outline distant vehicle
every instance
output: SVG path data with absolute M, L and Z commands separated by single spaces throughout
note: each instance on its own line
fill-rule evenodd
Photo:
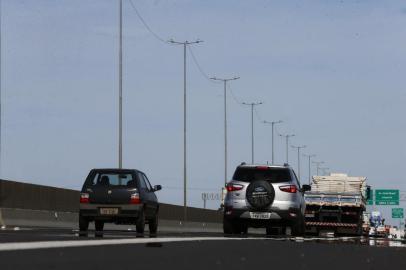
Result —
M 150 233 L 156 233 L 158 228 L 158 216 L 159 206 L 155 191 L 161 190 L 160 184 L 152 187 L 148 179 L 144 173 L 140 171 L 132 169 L 92 169 L 87 177 L 81 191 L 80 197 L 79 226 L 80 231 L 85 232 L 88 230 L 89 222 L 95 222 L 95 231 L 103 231 L 104 223 L 109 222 L 120 224 L 136 224 L 136 233 L 144 233 L 144 228 L 146 223 L 148 224 Z
M 365 212 L 363 214 L 362 234 L 365 236 L 368 236 L 370 229 L 370 219 L 371 213 Z
M 377 211 L 373 211 L 371 214 L 370 221 L 371 227 L 369 232 L 369 236 L 372 237 L 381 237 L 386 238 L 389 234 L 389 228 L 385 226 L 385 220 L 382 216 L 381 212 Z
M 314 176 L 311 186 L 313 190 L 305 195 L 306 207 L 305 217 L 306 221 L 306 232 L 319 234 L 326 231 L 338 234 L 353 235 L 361 235 L 363 231 L 363 214 L 366 208 L 366 201 L 369 197 L 370 189 L 366 184 L 366 177 L 351 177 L 346 174 L 333 173 L 328 176 Z
M 223 229 L 225 234 L 236 234 L 247 233 L 249 227 L 266 228 L 266 234 L 271 234 L 280 228 L 285 232 L 287 227 L 291 227 L 291 233 L 298 236 L 304 234 L 304 216 L 305 204 L 303 195 L 305 191 L 310 190 L 310 185 L 305 185 L 301 186 L 293 170 L 288 166 L 248 165 L 244 163 L 237 167 L 232 180 L 226 185 L 227 193 L 224 203 L 224 210 Z

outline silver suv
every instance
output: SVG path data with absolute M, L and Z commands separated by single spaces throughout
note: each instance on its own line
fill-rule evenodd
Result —
M 273 234 L 277 229 L 282 228 L 282 233 L 286 233 L 286 227 L 290 227 L 292 235 L 299 236 L 304 234 L 305 228 L 304 213 L 305 209 L 304 192 L 308 191 L 312 188 L 308 185 L 301 186 L 292 168 L 285 164 L 284 166 L 252 165 L 247 165 L 244 163 L 237 167 L 232 180 L 226 185 L 227 193 L 224 204 L 224 210 L 223 229 L 225 234 L 236 234 L 247 233 L 248 227 L 266 228 L 266 234 Z

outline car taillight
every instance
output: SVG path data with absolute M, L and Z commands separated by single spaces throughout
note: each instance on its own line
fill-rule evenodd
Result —
M 227 184 L 226 188 L 228 192 L 231 192 L 241 190 L 243 189 L 243 186 L 242 185 L 234 184 L 230 184 L 232 183 L 228 184 Z
M 296 193 L 298 190 L 296 185 L 288 185 L 284 186 L 280 186 L 279 189 L 282 191 L 290 193 Z
M 87 193 L 81 193 L 80 196 L 80 203 L 89 203 L 89 194 Z
M 141 203 L 140 198 L 138 193 L 133 194 L 131 196 L 130 203 L 133 204 L 139 204 Z

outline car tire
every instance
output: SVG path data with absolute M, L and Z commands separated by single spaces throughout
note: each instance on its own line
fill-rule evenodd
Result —
M 140 213 L 136 223 L 136 232 L 140 234 L 143 234 L 145 229 L 145 214 L 143 209 Z
M 150 234 L 156 234 L 158 229 L 158 214 L 157 212 L 153 218 L 149 220 L 149 230 Z
M 104 228 L 104 222 L 102 221 L 97 221 L 96 219 L 95 224 L 95 230 L 99 232 L 102 232 Z
M 86 218 L 80 215 L 79 216 L 79 230 L 82 231 L 88 231 L 89 224 L 89 220 Z

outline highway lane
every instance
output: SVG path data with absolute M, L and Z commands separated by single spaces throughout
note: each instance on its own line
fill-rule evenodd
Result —
M 87 237 L 79 237 L 77 230 L 67 229 L 37 228 L 10 228 L 5 230 L 0 230 L 0 269 L 25 269 L 29 268 L 42 269 L 132 269 L 136 268 L 151 269 L 165 269 L 169 267 L 179 269 L 224 269 L 229 266 L 235 269 L 244 269 L 256 267 L 268 268 L 281 267 L 285 269 L 337 269 L 361 267 L 367 269 L 380 269 L 387 267 L 388 261 L 393 266 L 400 269 L 406 269 L 406 260 L 404 256 L 406 249 L 406 241 L 393 241 L 386 239 L 371 239 L 359 237 L 326 238 L 312 237 L 299 238 L 291 237 L 271 237 L 267 238 L 262 235 L 254 234 L 243 236 L 224 238 L 221 233 L 173 233 L 161 232 L 157 237 L 150 237 L 147 232 L 142 238 L 133 231 L 105 231 L 102 238 L 94 236 L 94 232 L 90 231 Z
M 131 237 L 121 238 L 107 235 L 101 240 L 96 240 L 92 237 L 86 238 L 71 236 L 71 240 L 42 242 L 30 241 L 35 245 L 42 245 L 46 243 L 53 243 L 62 247 L 47 248 L 25 249 L 13 251 L 0 251 L 0 269 L 124 269 L 227 269 L 260 269 L 264 268 L 273 269 L 356 269 L 381 269 L 389 264 L 393 267 L 399 269 L 406 269 L 405 249 L 400 247 L 386 248 L 377 247 L 366 244 L 343 241 L 307 241 L 303 239 L 263 238 L 225 238 L 217 236 L 191 237 L 180 235 L 176 237 L 137 238 Z M 90 243 L 90 246 L 63 246 L 67 243 L 83 243 Z M 1 245 L 11 245 L 14 243 L 5 243 Z M 101 244 L 95 246 L 94 242 Z M 21 242 L 16 244 L 25 245 Z

